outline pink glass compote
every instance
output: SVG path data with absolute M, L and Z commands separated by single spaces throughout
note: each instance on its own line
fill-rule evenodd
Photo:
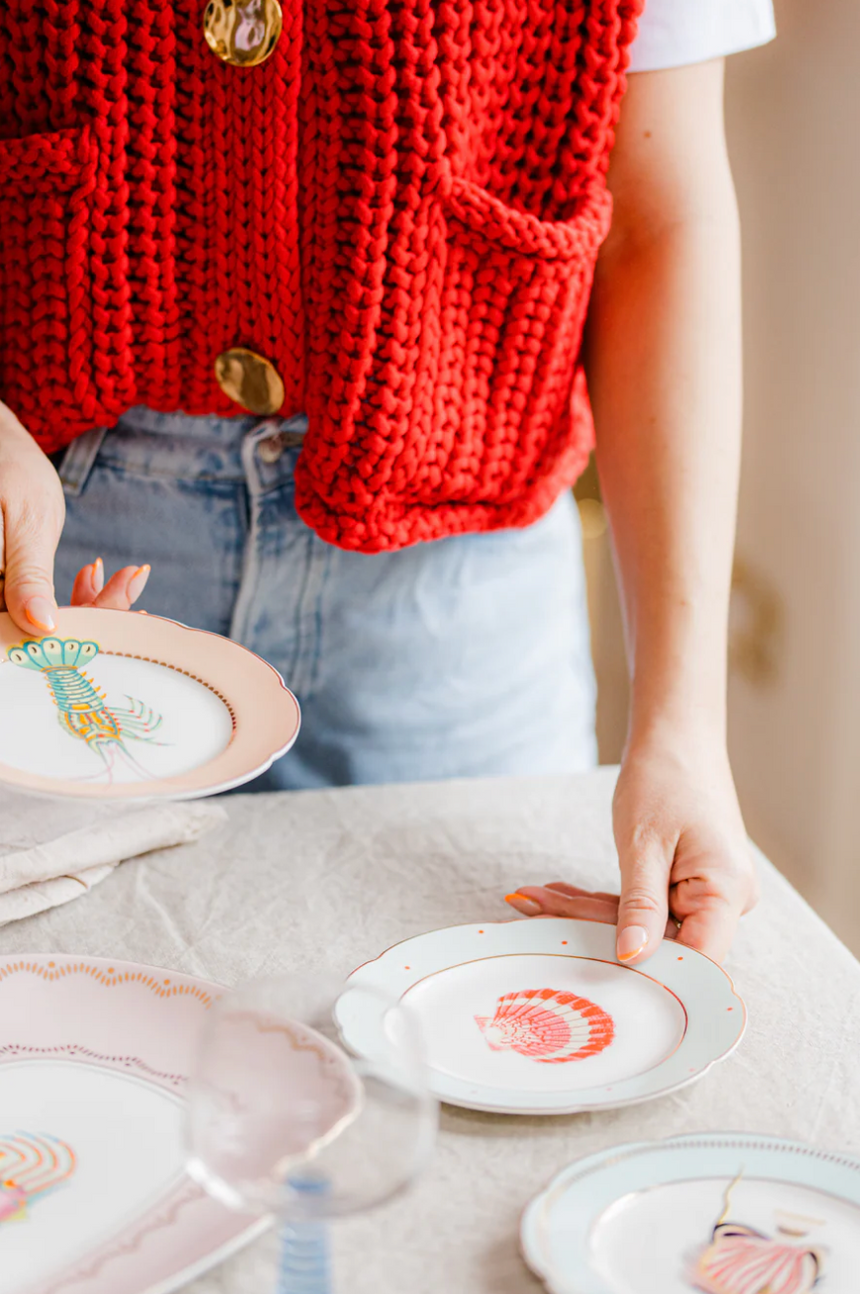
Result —
M 428 1091 L 419 1027 L 407 1009 L 374 988 L 287 977 L 257 981 L 221 999 L 212 1010 L 192 1076 L 187 1110 L 188 1170 L 208 1191 L 231 1207 L 276 1217 L 284 1230 L 278 1294 L 332 1294 L 327 1220 L 372 1208 L 401 1191 L 421 1170 L 431 1153 L 437 1120 L 437 1106 Z M 335 1004 L 346 1000 L 378 1015 L 381 1025 L 375 1055 L 355 1057 L 342 1044 L 334 1017 Z

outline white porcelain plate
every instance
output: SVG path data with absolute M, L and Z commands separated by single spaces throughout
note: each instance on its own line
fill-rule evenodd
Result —
M 614 954 L 615 926 L 575 920 L 543 919 L 456 927 L 431 932 L 394 946 L 353 973 L 351 981 L 372 983 L 404 1000 L 423 1023 L 434 1094 L 444 1101 L 469 1108 L 506 1113 L 567 1113 L 623 1105 L 656 1097 L 691 1082 L 738 1044 L 745 1026 L 745 1007 L 724 970 L 704 956 L 665 940 L 640 970 L 618 964 Z M 386 1025 L 345 995 L 337 1010 L 345 1041 L 360 1054 L 372 1054 L 376 1033 Z
M 237 1248 L 260 1229 L 261 1223 L 215 1202 L 185 1175 L 183 1141 L 183 1095 L 189 1068 L 207 1012 L 223 990 L 211 983 L 137 964 L 64 956 L 0 957 L 0 1288 L 4 1294 L 166 1294 Z
M 758 1135 L 712 1133 L 612 1148 L 568 1167 L 528 1206 L 521 1225 L 521 1243 L 526 1260 L 554 1294 L 772 1294 L 856 1294 L 860 1264 L 860 1161 L 804 1145 Z
M 295 742 L 299 727 L 299 705 L 275 669 L 250 651 L 219 635 L 190 629 L 174 621 L 139 613 L 89 608 L 66 608 L 59 611 L 56 633 L 24 635 L 7 613 L 0 613 L 0 780 L 23 790 L 66 796 L 98 798 L 194 798 L 235 787 L 264 771 Z

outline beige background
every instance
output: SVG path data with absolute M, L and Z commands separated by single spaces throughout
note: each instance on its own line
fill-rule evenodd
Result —
M 746 421 L 733 630 L 735 660 L 730 693 L 731 749 L 749 829 L 773 859 L 850 945 L 860 953 L 860 447 L 860 75 L 860 4 L 855 0 L 777 0 L 778 39 L 772 45 L 728 60 L 727 125 L 742 217 L 745 267 Z M 623 734 L 626 683 L 606 537 L 586 541 L 595 623 L 595 652 L 601 688 L 601 758 L 616 760 Z

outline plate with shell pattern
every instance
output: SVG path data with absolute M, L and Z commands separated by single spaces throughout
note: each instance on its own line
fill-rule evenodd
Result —
M 627 967 L 615 959 L 615 926 L 600 923 L 553 918 L 452 927 L 424 934 L 396 945 L 356 970 L 348 982 L 372 983 L 403 1001 L 422 1023 L 433 1092 L 442 1101 L 472 1109 L 513 1114 L 560 1114 L 627 1105 L 672 1092 L 697 1079 L 738 1045 L 745 1028 L 746 1008 L 725 971 L 706 956 L 666 940 L 642 966 Z M 373 1054 L 375 1032 L 386 1025 L 353 1007 L 347 992 L 337 1009 L 345 1042 L 360 1054 Z
M 860 1262 L 860 1161 L 844 1154 L 764 1135 L 714 1132 L 614 1147 L 569 1165 L 527 1207 L 521 1223 L 521 1247 L 527 1263 L 555 1294 L 744 1294 L 854 1294 Z
M 299 705 L 276 670 L 260 657 L 221 635 L 199 631 L 161 617 L 135 612 L 93 608 L 63 608 L 58 613 L 56 630 L 50 634 L 23 634 L 6 612 L 0 614 L 0 781 L 24 791 L 67 797 L 107 799 L 188 799 L 235 788 L 266 770 L 296 739 L 300 725 Z

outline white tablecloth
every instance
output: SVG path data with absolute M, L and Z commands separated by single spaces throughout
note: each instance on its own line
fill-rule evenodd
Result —
M 502 895 L 518 885 L 563 878 L 600 889 L 618 886 L 609 812 L 614 773 L 608 769 L 577 778 L 511 779 L 224 798 L 231 822 L 198 842 L 127 863 L 96 890 L 70 905 L 0 930 L 0 952 L 51 951 L 133 958 L 232 984 L 256 974 L 329 965 L 345 972 L 397 940 L 443 925 L 508 917 Z M 769 864 L 761 860 L 763 902 L 743 923 L 728 966 L 749 1008 L 749 1031 L 738 1052 L 689 1089 L 643 1106 L 597 1115 L 543 1118 L 506 1118 L 446 1108 L 433 1167 L 413 1190 L 383 1210 L 337 1227 L 336 1258 L 341 1294 L 515 1294 L 542 1288 L 518 1257 L 517 1229 L 520 1210 L 545 1181 L 572 1159 L 624 1141 L 712 1129 L 752 1130 L 788 1136 L 860 1154 L 860 965 Z M 273 1240 L 265 1238 L 189 1286 L 189 1294 L 265 1294 L 274 1289 Z

